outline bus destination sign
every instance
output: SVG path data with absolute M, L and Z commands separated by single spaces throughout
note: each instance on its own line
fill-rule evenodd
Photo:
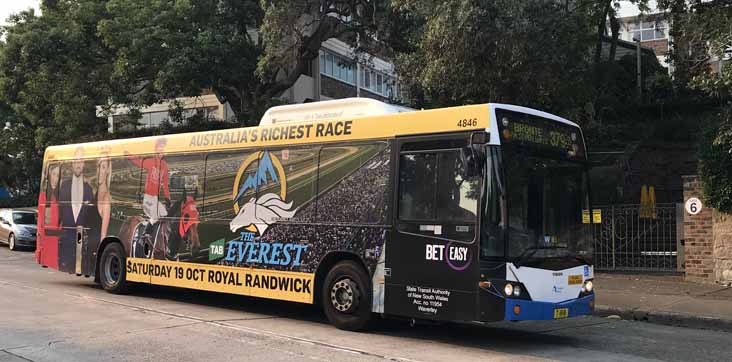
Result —
M 526 142 L 544 145 L 566 149 L 570 149 L 574 143 L 572 137 L 569 133 L 558 130 L 547 129 L 527 124 L 514 121 L 512 125 L 508 129 L 510 130 L 511 134 L 510 138 L 514 141 L 521 142 Z
M 497 110 L 496 112 L 501 130 L 501 137 L 504 142 L 514 144 L 537 147 L 550 151 L 552 150 L 557 151 L 570 158 L 584 158 L 584 149 L 579 129 L 559 122 L 523 113 L 504 110 Z

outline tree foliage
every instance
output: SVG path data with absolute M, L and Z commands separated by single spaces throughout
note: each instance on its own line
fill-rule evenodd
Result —
M 704 193 L 709 205 L 723 212 L 732 213 L 732 119 L 728 108 L 723 116 L 725 121 L 718 124 L 707 129 L 700 145 L 700 174 Z
M 108 0 L 106 7 L 110 16 L 99 21 L 98 32 L 104 45 L 112 50 L 114 68 L 110 77 L 122 86 L 112 94 L 112 102 L 142 106 L 185 95 L 192 96 L 201 94 L 203 90 L 212 89 L 223 103 L 228 101 L 241 121 L 247 121 L 255 117 L 264 98 L 259 96 L 262 85 L 255 73 L 257 62 L 262 52 L 262 46 L 255 30 L 261 25 L 263 14 L 257 0 L 197 0 L 175 1 L 123 0 Z
M 95 114 L 95 105 L 103 102 L 112 87 L 109 78 L 111 67 L 109 51 L 99 43 L 96 33 L 96 24 L 106 13 L 103 4 L 93 0 L 65 1 L 58 0 L 54 8 L 43 8 L 43 16 L 37 16 L 31 9 L 10 18 L 11 25 L 5 28 L 5 41 L 0 44 L 0 97 L 28 120 L 26 126 L 34 130 L 36 144 L 42 148 L 48 145 L 64 142 L 84 134 L 102 131 L 107 126 L 98 121 Z
M 32 205 L 38 190 L 38 182 L 40 176 L 42 153 L 36 146 L 33 129 L 29 122 L 3 102 L 0 103 L 0 139 L 0 187 L 11 190 L 11 198 L 0 200 L 0 207 L 12 205 Z
M 674 38 L 674 51 L 672 55 L 677 82 L 683 82 L 692 88 L 716 100 L 720 110 L 717 122 L 708 125 L 700 144 L 700 166 L 699 170 L 705 195 L 710 206 L 717 208 L 721 211 L 732 213 L 732 62 L 728 60 L 721 62 L 719 68 L 715 69 L 710 66 L 710 61 L 724 59 L 726 52 L 732 52 L 732 2 L 724 0 L 703 1 L 699 0 L 666 0 L 658 3 L 670 11 L 674 25 L 672 34 Z
M 486 102 L 507 102 L 531 106 L 572 115 L 583 113 L 592 93 L 589 73 L 593 43 L 592 24 L 587 11 L 556 2 L 519 1 L 507 0 L 489 1 L 450 0 L 446 1 L 398 1 L 396 9 L 404 19 L 419 19 L 415 23 L 422 23 L 407 35 L 415 47 L 397 54 L 398 69 L 413 95 L 423 96 L 425 101 L 437 105 L 449 105 Z

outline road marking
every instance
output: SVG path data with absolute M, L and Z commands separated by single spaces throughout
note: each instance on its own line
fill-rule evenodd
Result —
M 33 360 L 29 359 L 17 354 L 11 352 L 6 349 L 0 349 L 0 352 L 4 352 L 6 354 L 18 359 L 19 360 L 34 362 Z M 1 359 L 4 361 L 5 361 L 5 359 Z
M 153 308 L 139 306 L 86 295 L 66 292 L 60 292 L 65 295 L 76 298 L 121 306 L 124 307 L 192 321 L 252 334 L 262 336 L 267 336 L 279 339 L 294 341 L 298 342 L 302 344 L 319 346 L 338 351 L 355 354 L 379 358 L 392 361 L 415 362 L 419 362 L 416 360 L 402 357 L 390 356 L 369 352 L 361 349 L 324 342 L 316 340 L 279 333 L 255 328 L 233 325 L 220 320 L 210 320 L 189 315 L 169 312 Z M 43 288 L 35 287 L 8 281 L 0 280 L 0 284 L 18 287 L 50 293 L 54 291 Z

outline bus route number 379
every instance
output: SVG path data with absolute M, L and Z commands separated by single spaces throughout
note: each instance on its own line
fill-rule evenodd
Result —
M 468 119 L 460 119 L 457 124 L 458 127 L 465 128 L 472 127 L 476 127 L 478 122 L 477 118 L 470 118 Z

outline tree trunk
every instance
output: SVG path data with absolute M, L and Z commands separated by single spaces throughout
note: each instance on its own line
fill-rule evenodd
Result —
M 617 49 L 619 34 L 620 27 L 620 23 L 613 12 L 610 16 L 610 23 L 612 35 L 611 45 L 609 53 L 609 61 L 614 61 L 615 59 Z
M 603 40 L 606 30 L 606 20 L 611 8 L 612 0 L 604 0 L 605 3 L 602 7 L 603 11 L 602 11 L 598 20 L 597 33 L 597 40 L 594 59 L 594 62 L 596 65 L 600 63 L 602 50 Z

